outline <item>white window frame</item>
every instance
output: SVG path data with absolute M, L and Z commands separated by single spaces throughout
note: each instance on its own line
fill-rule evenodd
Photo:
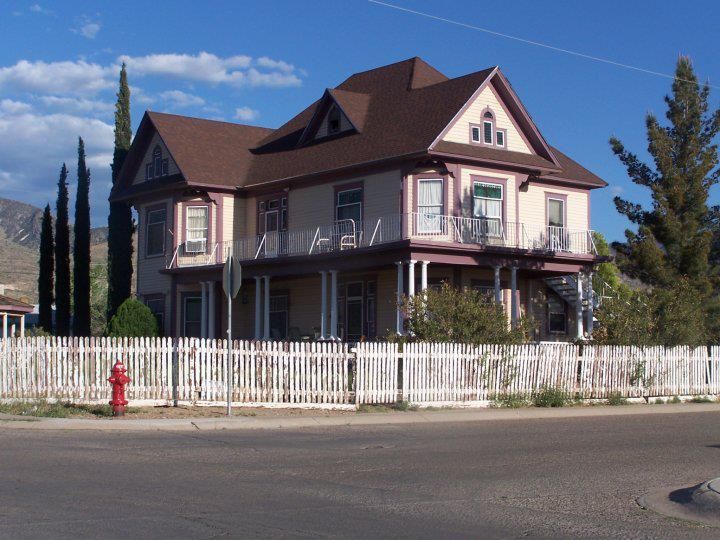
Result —
M 475 124 L 471 124 L 470 127 L 470 138 L 472 143 L 474 143 L 478 144 L 482 143 L 482 127 L 479 125 Z M 474 138 L 474 132 L 477 131 L 478 139 Z
M 567 228 L 566 217 L 566 211 L 567 213 L 566 204 L 566 200 L 559 197 L 547 196 L 547 206 L 546 210 L 547 214 L 547 227 L 566 229 Z M 561 214 L 563 222 L 562 226 L 560 227 L 556 225 L 550 225 L 550 201 L 555 201 L 560 202 L 562 206 L 561 210 L 562 210 Z
M 207 251 L 208 240 L 210 225 L 210 210 L 208 205 L 192 205 L 185 207 L 185 239 L 184 250 L 186 253 L 193 254 L 206 253 Z M 201 228 L 197 227 L 193 228 L 189 227 L 190 209 L 205 209 L 205 227 Z M 195 231 L 204 231 L 205 233 L 204 238 L 196 238 L 190 239 L 190 230 Z M 191 244 L 199 244 L 197 247 Z
M 417 199 L 418 203 L 417 208 L 417 232 L 422 234 L 437 233 L 442 233 L 442 218 L 445 207 L 445 189 L 444 180 L 441 176 L 436 178 L 418 178 L 418 188 Z M 438 205 L 425 205 L 421 206 L 419 203 L 421 186 L 423 182 L 440 182 L 441 196 L 441 203 Z M 427 213 L 422 211 L 422 208 L 436 207 L 440 206 L 440 214 Z M 438 216 L 438 217 L 429 219 L 424 216 Z
M 498 221 L 498 229 L 497 233 L 494 231 L 490 233 L 481 230 L 481 235 L 486 235 L 497 236 L 502 234 L 503 226 L 505 221 L 504 208 L 505 186 L 501 183 L 494 183 L 490 181 L 474 180 L 472 185 L 473 187 L 472 192 L 473 206 L 472 213 L 473 219 L 488 221 Z M 497 217 L 485 217 L 477 216 L 475 210 L 475 200 L 500 201 L 500 215 Z M 489 186 L 495 188 L 500 188 L 501 197 L 499 199 L 476 196 L 475 193 L 475 186 L 478 185 Z
M 145 256 L 149 258 L 152 257 L 160 257 L 165 254 L 166 246 L 166 238 L 165 231 L 167 223 L 167 208 L 155 208 L 146 211 L 145 220 L 146 218 L 145 229 Z M 162 251 L 150 253 L 148 249 L 148 245 L 150 236 L 150 226 L 161 226 L 162 244 Z M 152 223 L 150 218 L 152 214 L 156 214 L 157 213 L 163 213 L 164 215 L 162 222 Z
M 495 144 L 496 146 L 501 148 L 505 148 L 507 143 L 506 138 L 507 140 L 507 133 L 505 129 L 497 129 L 496 127 L 495 132 Z M 502 135 L 502 140 L 503 140 L 502 144 L 499 142 L 498 135 Z
M 357 205 L 359 208 L 359 218 L 358 222 L 361 223 L 363 218 L 363 187 L 355 187 L 351 188 L 337 191 L 336 200 L 335 215 L 336 221 L 340 221 L 339 216 L 339 209 L 353 206 Z M 340 198 L 341 194 L 355 191 L 359 191 L 361 196 L 360 201 L 352 203 L 344 204 L 340 204 Z

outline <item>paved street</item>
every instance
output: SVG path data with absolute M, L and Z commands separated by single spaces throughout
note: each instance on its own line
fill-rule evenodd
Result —
M 717 538 L 718 530 L 672 520 L 639 508 L 634 499 L 657 488 L 689 486 L 720 474 L 720 419 L 715 412 L 681 414 L 404 425 L 337 427 L 276 431 L 156 432 L 34 431 L 0 429 L 0 538 L 52 538 L 283 537 L 554 537 Z

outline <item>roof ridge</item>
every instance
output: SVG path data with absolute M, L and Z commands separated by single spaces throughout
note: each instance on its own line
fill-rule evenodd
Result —
M 148 110 L 146 111 L 149 116 L 157 116 L 155 115 L 168 116 L 211 123 L 221 124 L 225 124 L 238 127 L 245 127 L 274 131 L 276 128 L 246 124 L 224 120 L 219 120 L 179 114 Z

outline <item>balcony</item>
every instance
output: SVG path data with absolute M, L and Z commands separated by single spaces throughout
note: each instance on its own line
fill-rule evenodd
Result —
M 593 255 L 597 254 L 590 230 L 582 230 L 517 223 L 504 223 L 499 220 L 413 213 L 400 215 L 392 215 L 361 222 L 345 220 L 310 228 L 266 233 L 236 240 L 213 244 L 201 253 L 197 253 L 197 241 L 181 244 L 175 251 L 167 269 L 221 264 L 231 254 L 241 261 L 317 255 L 354 250 L 405 240 L 442 245 L 490 246 L 499 248 L 518 249 L 531 252 Z

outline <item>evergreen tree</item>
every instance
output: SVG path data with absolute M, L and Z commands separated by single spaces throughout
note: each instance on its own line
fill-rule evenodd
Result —
M 131 285 L 133 270 L 132 258 L 133 254 L 133 236 L 134 228 L 130 204 L 123 201 L 112 201 L 110 205 L 108 221 L 108 284 L 107 317 L 109 321 L 120 306 L 131 294 Z M 114 151 L 112 167 L 112 178 L 113 188 L 116 187 L 118 176 L 130 147 L 132 135 L 130 109 L 130 90 L 128 84 L 125 64 L 123 63 L 120 74 L 119 87 L 115 109 L 115 134 Z
M 616 197 L 615 202 L 617 210 L 637 226 L 637 232 L 626 231 L 626 242 L 614 244 L 620 269 L 627 274 L 659 289 L 672 289 L 681 279 L 686 281 L 704 309 L 695 315 L 699 320 L 710 321 L 708 314 L 716 309 L 713 294 L 715 273 L 711 263 L 712 223 L 708 203 L 709 189 L 719 181 L 717 146 L 712 142 L 720 129 L 720 110 L 710 112 L 708 106 L 709 88 L 707 84 L 700 86 L 689 59 L 681 56 L 677 64 L 675 78 L 672 85 L 672 95 L 666 96 L 668 127 L 662 126 L 654 115 L 648 114 L 646 121 L 649 154 L 653 157 L 654 166 L 644 163 L 634 154 L 626 150 L 622 143 L 614 137 L 610 139 L 612 149 L 626 167 L 629 176 L 634 183 L 651 189 L 652 207 L 647 209 L 641 205 Z
M 58 192 L 56 208 L 55 239 L 55 294 L 56 318 L 55 333 L 59 336 L 66 336 L 70 335 L 71 303 L 70 298 L 71 292 L 70 275 L 70 249 L 68 187 L 67 182 L 68 170 L 63 162 L 58 183 Z
M 51 209 L 49 203 L 45 209 L 43 214 L 40 241 L 39 266 L 38 288 L 39 304 L 39 326 L 47 332 L 52 333 L 53 326 L 52 317 L 52 307 L 54 296 L 54 244 Z
M 83 138 L 79 138 L 78 149 L 78 179 L 75 211 L 73 257 L 73 335 L 78 336 L 90 336 L 90 217 L 89 198 L 90 172 L 86 165 L 86 158 Z

